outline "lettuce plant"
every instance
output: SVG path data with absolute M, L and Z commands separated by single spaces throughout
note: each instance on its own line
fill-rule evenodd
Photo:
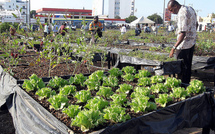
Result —
M 103 86 L 107 86 L 114 87 L 118 86 L 118 81 L 119 81 L 116 77 L 110 76 L 108 77 L 104 77 L 103 84 Z
M 85 104 L 85 108 L 96 110 L 98 110 L 102 111 L 102 109 L 103 109 L 110 104 L 109 103 L 109 102 L 105 100 L 104 99 L 99 97 L 99 96 L 95 97 L 93 99 L 89 100 L 88 101 L 86 105 Z
M 124 108 L 118 105 L 110 105 L 112 106 L 105 108 L 107 109 L 102 110 L 104 111 L 104 119 L 109 120 L 113 123 L 124 122 L 128 119 L 129 119 L 131 118 L 129 114 L 126 114 L 125 110 L 127 109 L 125 108 Z
M 99 91 L 98 90 L 97 95 L 102 96 L 106 98 L 110 98 L 111 95 L 113 95 L 113 92 L 111 87 L 108 87 L 100 86 Z
M 186 99 L 186 97 L 190 96 L 190 95 L 187 90 L 184 90 L 186 89 L 182 87 L 178 87 L 176 88 L 172 88 L 172 92 L 173 91 L 170 95 L 172 97 L 176 98 L 180 98 L 182 100 Z
M 29 80 L 24 80 L 24 82 L 22 86 L 25 90 L 26 89 L 27 92 L 32 91 L 38 90 L 45 87 L 45 84 L 42 79 L 37 76 L 36 74 L 32 74 L 29 78 Z
M 151 94 L 151 89 L 146 87 L 137 87 L 134 89 L 134 93 L 133 91 L 130 97 L 133 98 L 140 96 L 140 95 L 144 96 L 148 96 L 149 98 L 153 98 L 156 96 L 152 95 Z
M 94 110 L 90 109 L 92 110 L 86 110 L 80 111 L 73 121 L 72 120 L 71 126 L 76 126 L 80 127 L 83 132 L 85 132 L 92 128 L 93 128 L 99 125 L 104 123 L 105 119 L 104 121 L 103 114 L 98 110 Z
M 166 86 L 162 83 L 158 83 L 156 84 L 151 86 L 151 89 L 153 93 L 162 93 L 160 92 L 167 93 L 169 91 Z
M 68 106 L 68 108 L 65 108 L 61 111 L 66 114 L 71 118 L 73 118 L 81 111 L 81 107 L 78 105 L 72 105 Z
M 101 81 L 96 77 L 93 77 L 88 79 L 83 83 L 86 85 L 87 85 L 88 90 L 98 90 L 100 85 L 101 85 Z
M 171 98 L 168 94 L 164 93 L 165 94 L 159 94 L 159 98 L 155 98 L 155 102 L 159 104 L 160 104 L 161 107 L 166 107 L 166 104 L 171 101 L 173 100 L 172 97 Z
M 181 84 L 181 80 L 179 79 L 177 79 L 173 77 L 174 78 L 168 77 L 165 82 L 164 84 L 169 88 L 179 87 Z
M 128 96 L 124 93 L 119 93 L 121 94 L 114 94 L 111 96 L 110 97 L 113 101 L 112 100 L 111 104 L 122 105 L 126 105 L 125 102 L 127 101 L 126 96 Z
M 83 102 L 83 103 L 87 102 L 87 100 L 91 99 L 91 92 L 86 90 L 82 90 L 78 92 L 77 91 L 74 97 L 79 101 L 76 102 L 80 103 L 78 102 Z
M 70 77 L 69 82 L 70 84 L 74 84 L 84 86 L 84 83 L 87 78 L 88 77 L 84 76 L 81 72 L 80 74 L 76 74 L 73 78 L 73 76 Z
M 111 75 L 109 76 L 113 76 L 117 77 L 122 75 L 122 71 L 120 70 L 118 69 L 120 68 L 113 68 L 111 69 L 107 72 Z
M 116 92 L 124 93 L 128 94 L 131 89 L 133 89 L 133 86 L 128 84 L 121 84 L 120 86 L 119 84 L 119 89 L 116 90 Z
M 206 91 L 206 89 L 202 81 L 198 80 L 194 80 L 192 81 L 191 81 L 189 86 L 188 86 L 186 90 L 189 92 L 187 93 L 198 93 L 196 94 L 201 93 Z
M 151 84 L 151 82 L 150 78 L 146 77 L 142 77 L 144 78 L 139 78 L 138 81 L 137 85 L 140 86 L 150 86 Z
M 68 103 L 69 99 L 65 96 L 60 94 L 56 94 L 58 95 L 55 95 L 49 98 L 48 101 L 49 102 L 51 103 L 50 108 L 50 109 L 53 108 L 56 110 L 62 109 L 68 105 Z
M 158 107 L 157 106 L 156 104 L 151 102 L 150 104 L 149 101 L 149 97 L 141 95 L 140 96 L 136 96 L 136 97 L 132 99 L 132 101 L 129 105 L 131 106 L 131 110 L 134 110 L 135 113 L 142 112 L 143 112 L 147 111 L 147 107 L 149 110 L 154 110 Z
M 70 95 L 76 91 L 76 86 L 72 85 L 65 85 L 64 87 L 60 88 L 60 90 L 59 94 L 66 95 Z
M 152 76 L 151 79 L 151 83 L 160 83 L 164 82 L 165 79 L 164 76 L 160 76 L 156 75 L 154 76 Z
M 96 71 L 89 76 L 89 79 L 96 79 L 97 78 L 99 80 L 103 80 L 103 78 L 105 75 L 104 74 L 104 70 L 98 70 Z
M 125 66 L 127 67 L 123 67 L 122 70 L 124 72 L 126 73 L 124 74 L 135 74 L 136 72 L 136 71 L 133 66 Z
M 44 98 L 48 98 L 53 95 L 56 95 L 56 92 L 50 88 L 46 87 L 45 87 L 41 89 L 36 92 L 36 96 L 37 95 L 40 97 L 38 99 L 40 100 Z
M 47 86 L 54 88 L 58 88 L 66 86 L 64 85 L 69 85 L 69 82 L 66 80 L 57 76 L 56 76 L 50 80 Z
M 151 75 L 151 73 L 147 70 L 139 70 L 139 73 L 135 75 L 135 78 L 139 78 L 152 76 Z
M 134 80 L 135 76 L 136 75 L 130 74 L 124 74 L 126 75 L 122 75 L 122 78 L 126 81 L 132 82 Z

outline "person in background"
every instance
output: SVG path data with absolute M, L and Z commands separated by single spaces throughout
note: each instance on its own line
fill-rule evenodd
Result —
M 156 24 L 154 23 L 152 27 L 151 27 L 153 34 L 157 35 L 157 31 L 158 31 Z
M 191 70 L 193 54 L 194 49 L 196 41 L 197 35 L 197 26 L 198 28 L 197 16 L 194 9 L 193 8 L 189 6 L 185 6 L 180 4 L 176 1 L 174 0 L 170 0 L 167 6 L 169 11 L 173 13 L 173 14 L 177 14 L 177 31 L 176 29 L 177 36 L 177 40 L 175 44 L 171 50 L 169 57 L 172 58 L 174 53 L 176 53 L 176 58 L 179 59 L 183 59 L 183 64 L 181 69 L 181 73 L 177 76 L 181 79 L 182 83 L 184 83 L 189 84 L 191 76 Z
M 124 24 L 122 24 L 122 26 L 120 30 L 121 31 L 121 35 L 125 34 L 126 32 L 126 28 Z
M 149 29 L 147 22 L 144 27 L 144 32 L 146 33 L 150 33 L 151 32 L 150 27 Z
M 56 35 L 58 31 L 58 27 L 56 23 L 53 28 L 54 35 Z
M 95 39 L 96 34 L 97 36 L 98 37 L 102 37 L 102 27 L 103 29 L 102 24 L 98 19 L 98 16 L 94 16 L 94 20 L 90 23 L 89 28 L 89 29 L 91 32 L 91 43 L 95 43 L 97 39 L 97 38 Z
M 135 30 L 135 36 L 139 36 L 141 32 L 141 29 L 139 24 L 137 24 Z
M 174 26 L 170 23 L 168 27 L 168 34 L 172 32 L 174 32 Z
M 88 25 L 87 21 L 86 23 L 82 25 L 81 29 L 85 31 L 86 33 L 89 29 L 87 23 Z
M 44 37 L 46 37 L 49 33 L 49 27 L 47 22 L 44 27 Z
M 65 36 L 65 34 L 67 31 L 66 27 L 66 23 L 64 22 L 61 26 L 59 30 L 60 34 L 63 36 Z

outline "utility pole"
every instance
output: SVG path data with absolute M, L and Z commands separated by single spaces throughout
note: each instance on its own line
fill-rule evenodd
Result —
M 30 14 L 30 0 L 29 1 L 28 5 L 29 3 L 29 16 L 28 14 L 29 20 L 29 28 L 30 26 L 30 19 L 31 21 Z
M 103 0 L 102 11 L 102 15 L 104 15 L 104 0 Z
M 28 18 L 27 13 L 27 0 L 26 1 L 26 25 L 27 27 L 27 22 Z
M 164 28 L 165 16 L 165 0 L 164 0 L 163 13 L 163 26 Z

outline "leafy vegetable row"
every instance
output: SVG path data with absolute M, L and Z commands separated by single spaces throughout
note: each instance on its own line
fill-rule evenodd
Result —
M 140 70 L 138 73 L 132 66 L 128 66 L 120 70 L 117 68 L 113 68 L 107 72 L 110 74 L 107 76 L 105 75 L 103 70 L 99 70 L 93 73 L 88 77 L 87 77 L 82 74 L 76 74 L 73 78 L 73 76 L 66 80 L 56 76 L 52 79 L 46 84 L 39 78 L 34 74 L 28 80 L 24 80 L 23 87 L 28 92 L 35 91 L 39 98 L 40 99 L 47 99 L 48 102 L 50 102 L 50 109 L 53 108 L 57 110 L 62 110 L 62 112 L 68 115 L 72 120 L 71 125 L 80 127 L 82 131 L 87 131 L 95 127 L 108 121 L 112 123 L 124 122 L 132 117 L 127 113 L 127 108 L 136 113 L 141 112 L 147 112 L 158 109 L 156 107 L 165 107 L 167 103 L 175 99 L 179 99 L 183 100 L 189 97 L 193 94 L 198 94 L 204 92 L 205 88 L 202 82 L 198 80 L 194 80 L 190 82 L 190 84 L 186 89 L 181 86 L 181 81 L 175 78 L 160 76 L 151 76 L 151 73 L 146 70 Z M 69 104 L 68 96 L 72 96 L 76 100 L 74 105 Z M 136 78 L 136 86 L 135 86 L 126 83 L 132 82 L 134 82 Z M 123 84 L 119 84 L 121 78 L 124 82 L 128 82 Z M 96 96 L 92 96 L 92 90 L 96 92 Z M 77 86 L 82 87 L 84 90 L 77 89 Z

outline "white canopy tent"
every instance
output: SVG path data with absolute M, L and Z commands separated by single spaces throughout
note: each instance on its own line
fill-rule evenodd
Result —
M 142 17 L 139 18 L 130 23 L 131 28 L 132 27 L 135 27 L 137 23 L 138 24 L 146 24 L 146 23 L 150 24 L 154 24 L 155 22 L 147 18 L 142 16 Z

